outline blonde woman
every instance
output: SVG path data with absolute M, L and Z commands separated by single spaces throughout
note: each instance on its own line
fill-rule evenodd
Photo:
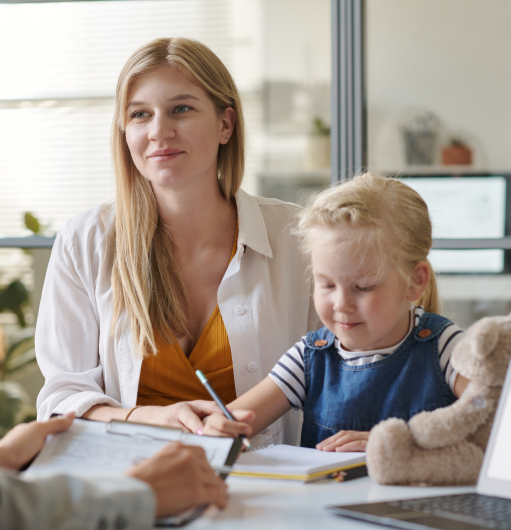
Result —
M 46 380 L 38 399 L 39 418 L 46 419 L 54 412 L 74 411 L 77 415 L 100 421 L 117 419 L 177 426 L 194 432 L 204 427 L 199 418 L 217 409 L 208 401 L 187 402 L 210 399 L 193 372 L 201 368 L 222 398 L 228 403 L 260 382 L 279 357 L 279 353 L 316 325 L 316 314 L 310 307 L 311 284 L 293 232 L 299 207 L 275 200 L 252 197 L 240 189 L 244 166 L 244 125 L 239 93 L 227 69 L 213 52 L 197 41 L 182 38 L 158 39 L 137 50 L 124 66 L 117 85 L 113 135 L 113 155 L 117 192 L 115 202 L 84 212 L 65 224 L 57 237 L 47 273 L 36 332 L 37 359 Z M 265 432 L 262 444 L 293 439 L 297 419 L 288 417 L 286 422 L 278 422 Z

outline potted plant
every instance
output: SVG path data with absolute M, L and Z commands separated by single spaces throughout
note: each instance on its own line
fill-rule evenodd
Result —
M 8 380 L 13 376 L 17 376 L 26 366 L 36 363 L 34 335 L 25 337 L 6 348 L 6 340 L 2 326 L 0 324 L 0 438 L 15 425 L 21 422 L 31 421 L 37 417 L 28 395 L 19 383 Z M 16 279 L 7 285 L 0 286 L 0 312 L 8 311 L 15 315 L 20 328 L 26 328 L 25 310 L 29 303 L 29 294 L 25 286 L 20 280 Z M 25 226 L 35 234 L 40 234 L 43 228 L 37 219 L 28 211 L 24 216 Z
M 3 331 L 0 325 L 0 437 L 18 423 L 35 419 L 35 412 L 32 407 L 28 395 L 18 383 L 7 380 L 13 375 L 26 366 L 36 362 L 33 336 L 26 337 L 12 345 L 6 351 Z M 28 292 L 20 280 L 15 280 L 0 290 L 0 311 L 10 311 L 16 315 L 18 324 L 23 329 L 26 325 L 24 314 L 24 308 L 28 303 Z
M 438 133 L 440 126 L 440 122 L 437 116 L 431 111 L 418 111 L 408 116 L 401 128 L 403 136 L 404 142 L 406 161 L 407 165 L 432 165 L 434 162 Z
M 308 138 L 307 148 L 305 154 L 304 166 L 308 170 L 313 170 L 327 168 L 331 166 L 330 149 L 330 129 L 320 117 L 313 117 L 311 133 Z
M 452 138 L 447 146 L 442 149 L 441 153 L 442 165 L 470 165 L 472 162 L 472 151 L 468 145 L 462 140 L 458 138 Z

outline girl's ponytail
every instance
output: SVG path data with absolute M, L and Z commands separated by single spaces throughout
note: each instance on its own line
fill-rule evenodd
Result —
M 429 279 L 425 289 L 421 297 L 413 303 L 418 306 L 422 306 L 426 312 L 440 314 L 442 309 L 442 304 L 439 296 L 437 284 L 436 277 L 429 260 L 426 260 L 428 265 L 429 271 Z

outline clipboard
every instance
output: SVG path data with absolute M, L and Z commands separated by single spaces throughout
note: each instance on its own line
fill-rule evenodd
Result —
M 134 464 L 150 457 L 170 442 L 176 441 L 186 445 L 202 446 L 212 468 L 218 470 L 218 474 L 225 480 L 242 447 L 241 439 L 201 436 L 189 433 L 184 433 L 178 429 L 130 422 L 116 421 L 105 423 L 76 418 L 67 431 L 48 437 L 42 450 L 23 475 L 28 478 L 42 477 L 59 473 L 89 477 L 104 475 L 121 475 Z M 182 526 L 200 516 L 208 506 L 200 506 L 176 516 L 156 520 L 156 526 Z
M 212 468 L 219 471 L 220 475 L 227 475 L 238 456 L 242 447 L 242 441 L 238 438 L 226 438 L 212 437 L 181 432 L 181 430 L 168 427 L 115 420 L 105 424 L 105 432 L 109 434 L 129 437 L 137 439 L 145 439 L 166 442 L 177 441 L 185 445 L 194 445 L 202 447 L 205 449 L 210 449 L 216 446 L 225 446 L 225 440 L 231 441 L 231 447 L 224 462 L 221 465 L 218 461 L 212 462 L 208 459 Z

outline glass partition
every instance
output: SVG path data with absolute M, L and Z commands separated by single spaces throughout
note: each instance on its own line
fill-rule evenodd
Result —
M 367 165 L 370 170 L 403 178 L 424 197 L 430 208 L 438 250 L 432 251 L 431 260 L 440 277 L 439 283 L 447 315 L 464 328 L 484 315 L 507 314 L 510 310 L 511 290 L 509 252 L 509 237 L 511 228 L 509 178 L 511 170 L 511 63 L 508 58 L 511 41 L 508 29 L 511 19 L 511 3 L 506 0 L 487 2 L 474 0 L 364 0 L 364 41 Z M 452 247 L 464 250 L 449 250 L 449 244 L 440 245 L 442 239 L 448 239 Z

